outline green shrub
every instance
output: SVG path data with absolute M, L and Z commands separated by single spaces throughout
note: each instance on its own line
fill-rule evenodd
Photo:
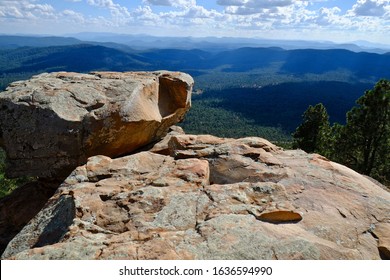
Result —
M 32 178 L 23 177 L 15 179 L 10 179 L 6 178 L 5 174 L 6 162 L 6 156 L 4 150 L 0 148 L 0 199 L 8 195 L 15 189 L 19 186 L 23 184 L 32 180 Z

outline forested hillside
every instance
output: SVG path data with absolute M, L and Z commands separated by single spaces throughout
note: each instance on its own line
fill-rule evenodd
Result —
M 301 115 L 309 105 L 321 102 L 328 108 L 331 122 L 344 123 L 346 113 L 355 105 L 355 101 L 372 85 L 368 83 L 354 83 L 323 81 L 316 82 L 288 82 L 256 88 L 229 88 L 218 90 L 209 90 L 200 95 L 193 95 L 193 106 L 182 125 L 184 129 L 190 133 L 211 133 L 225 137 L 232 137 L 258 135 L 274 141 L 289 141 L 291 134 L 302 120 Z

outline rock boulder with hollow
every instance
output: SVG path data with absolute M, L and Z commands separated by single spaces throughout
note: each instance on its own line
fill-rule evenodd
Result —
M 88 157 L 96 155 L 115 157 L 129 153 L 161 138 L 166 134 L 170 126 L 180 121 L 190 107 L 193 79 L 185 73 L 161 71 L 159 72 L 97 72 L 86 74 L 62 72 L 41 74 L 28 80 L 12 83 L 0 96 L 0 145 L 6 150 L 8 161 L 8 177 L 33 176 L 44 178 L 66 178 L 73 169 L 85 163 Z

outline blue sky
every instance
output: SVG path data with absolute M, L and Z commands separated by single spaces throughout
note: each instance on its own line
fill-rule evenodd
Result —
M 323 0 L 307 1 L 283 0 L 100 0 L 0 0 L 0 33 L 46 34 L 57 35 L 81 32 L 110 32 L 130 34 L 148 34 L 160 36 L 193 36 L 197 37 L 212 36 L 250 37 L 281 39 L 327 40 L 338 42 L 347 42 L 357 40 L 364 40 L 386 44 L 390 44 L 390 0 Z

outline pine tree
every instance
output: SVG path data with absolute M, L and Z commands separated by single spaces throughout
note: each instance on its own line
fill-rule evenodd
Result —
M 314 106 L 310 106 L 303 115 L 304 121 L 296 130 L 293 136 L 295 138 L 294 147 L 303 149 L 307 152 L 317 152 L 327 157 L 332 160 L 343 164 L 361 173 L 372 177 L 387 185 L 390 185 L 390 81 L 382 79 L 371 90 L 367 90 L 363 96 L 356 101 L 357 105 L 347 113 L 347 118 L 346 125 L 334 124 L 331 128 L 328 120 L 329 118 L 325 108 L 321 103 Z
M 327 138 L 330 127 L 329 120 L 329 116 L 325 108 L 321 102 L 313 107 L 310 105 L 303 115 L 303 120 L 302 124 L 298 127 L 293 135 L 294 139 L 294 148 L 299 148 L 309 153 L 316 152 L 320 152 L 325 149 L 326 144 L 325 142 Z
M 373 89 L 366 91 L 364 95 L 357 100 L 357 106 L 347 113 L 347 123 L 338 136 L 336 142 L 335 154 L 340 162 L 349 166 L 359 172 L 368 175 L 379 178 L 387 176 L 387 181 L 389 178 L 390 142 L 390 81 L 386 80 L 380 80 Z

